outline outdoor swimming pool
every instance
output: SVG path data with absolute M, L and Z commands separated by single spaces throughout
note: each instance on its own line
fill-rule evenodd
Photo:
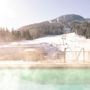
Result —
M 50 69 L 30 69 L 24 68 L 26 69 L 1 69 L 0 72 L 0 90 L 89 90 L 90 88 L 90 69 L 88 68 L 82 68 L 80 69 L 78 68 L 74 69 L 76 68 L 69 69 L 71 68 L 65 69 L 67 68 Z

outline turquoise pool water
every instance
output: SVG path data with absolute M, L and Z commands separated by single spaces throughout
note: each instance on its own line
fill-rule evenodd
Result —
M 25 68 L 27 69 L 1 69 L 0 72 L 0 90 L 89 90 L 90 88 L 90 69 L 88 68 L 79 69 L 77 68 L 78 69 L 72 68 L 73 69 L 67 68 L 69 69 L 64 68 L 56 69 L 29 69 Z

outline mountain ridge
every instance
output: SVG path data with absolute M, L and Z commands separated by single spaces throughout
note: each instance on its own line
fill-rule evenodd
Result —
M 87 38 L 90 38 L 90 20 L 89 18 L 85 18 L 79 15 L 73 14 L 67 14 L 69 15 L 64 15 L 51 20 L 46 21 L 38 23 L 28 25 L 18 28 L 20 29 L 10 31 L 7 29 L 5 29 L 1 28 L 0 31 L 0 41 L 15 41 L 26 40 L 30 40 L 42 37 L 44 37 L 52 35 L 61 35 L 63 34 L 75 32 L 77 34 L 83 36 Z
M 17 29 L 18 30 L 22 29 L 23 28 L 28 28 L 30 26 L 37 25 L 35 26 L 42 24 L 56 23 L 65 23 L 66 21 L 66 23 L 74 21 L 83 21 L 87 20 L 83 17 L 79 15 L 75 14 L 66 14 L 68 15 L 63 15 L 56 18 L 50 20 L 37 23 L 35 23 L 23 26 Z M 89 19 L 89 18 L 88 17 L 88 19 Z

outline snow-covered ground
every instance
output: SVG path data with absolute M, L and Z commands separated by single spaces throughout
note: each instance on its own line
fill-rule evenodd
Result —
M 17 42 L 10 43 L 12 44 L 4 45 L 4 47 L 10 46 L 8 47 L 12 46 L 27 45 L 31 44 L 29 45 L 35 45 L 33 44 L 38 45 L 40 45 L 47 46 L 48 44 L 56 47 L 62 50 L 64 50 L 64 48 L 68 48 L 66 49 L 74 51 L 77 50 L 77 51 L 82 49 L 83 47 L 86 51 L 90 51 L 90 45 L 89 47 L 90 43 L 90 39 L 85 39 L 87 38 L 74 34 L 76 33 L 70 33 L 66 34 L 53 36 L 51 36 L 40 38 L 33 40 L 29 40 Z

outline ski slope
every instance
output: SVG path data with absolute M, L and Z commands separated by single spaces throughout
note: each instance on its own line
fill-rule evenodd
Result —
M 41 45 L 47 46 L 48 44 L 58 48 L 62 50 L 65 48 L 67 48 L 75 51 L 76 50 L 81 50 L 79 49 L 83 48 L 87 51 L 90 51 L 90 39 L 85 39 L 87 38 L 74 34 L 76 33 L 67 33 L 69 34 L 57 35 L 53 36 L 49 36 L 41 38 L 40 38 L 33 40 L 29 40 L 17 42 L 14 42 L 8 45 L 10 46 L 25 45 L 35 45 L 33 44 L 38 45 L 40 46 Z
M 25 47 L 30 46 L 37 47 L 35 46 L 40 47 L 44 47 L 44 48 L 48 47 L 48 48 L 52 46 L 58 48 L 58 49 L 63 51 L 66 47 L 68 51 L 69 50 L 75 51 L 76 50 L 77 51 L 83 48 L 84 48 L 85 51 L 90 51 L 90 39 L 85 39 L 87 38 L 74 34 L 76 33 L 67 33 L 69 34 L 57 35 L 44 37 L 32 40 L 26 40 L 15 42 L 10 42 L 12 43 L 2 45 L 1 43 L 0 47 L 2 48 L 3 47 L 15 47 L 19 46 L 17 47 L 22 46 L 27 46 Z

